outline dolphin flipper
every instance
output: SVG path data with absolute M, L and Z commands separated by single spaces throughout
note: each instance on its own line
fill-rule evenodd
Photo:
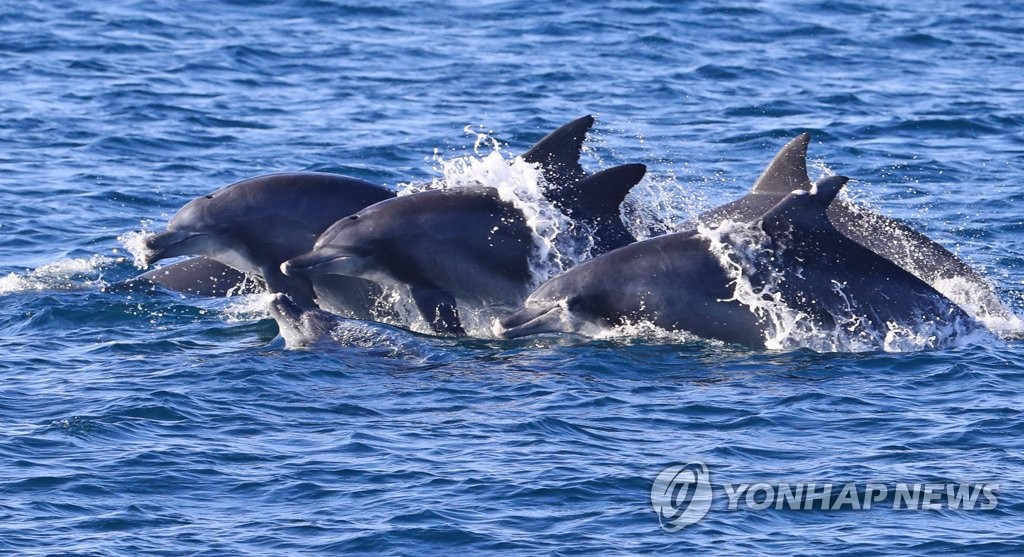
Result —
M 172 291 L 207 297 L 222 297 L 241 292 L 244 288 L 248 279 L 246 274 L 211 259 L 203 257 L 196 257 L 151 270 L 126 281 L 122 285 L 155 284 Z
M 459 318 L 455 298 L 449 293 L 434 288 L 418 287 L 413 287 L 411 291 L 415 304 L 434 332 L 438 334 L 461 337 L 466 335 Z
M 522 155 L 522 159 L 527 162 L 541 165 L 546 182 L 553 186 L 559 186 L 575 182 L 587 176 L 579 161 L 582 146 L 588 132 L 594 123 L 594 116 L 587 115 L 562 126 L 548 134 Z

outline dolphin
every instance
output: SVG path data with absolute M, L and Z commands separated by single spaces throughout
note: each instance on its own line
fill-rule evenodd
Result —
M 344 319 L 339 316 L 317 308 L 302 308 L 283 293 L 272 293 L 269 302 L 269 312 L 278 325 L 280 334 L 284 339 L 287 348 L 307 348 L 315 344 L 332 340 L 332 334 L 342 323 Z
M 147 265 L 165 258 L 188 255 L 200 255 L 206 258 L 192 263 L 182 262 L 144 274 L 141 278 L 174 290 L 203 295 L 221 295 L 231 288 L 210 287 L 211 278 L 224 277 L 224 269 L 213 262 L 262 279 L 270 291 L 286 294 L 292 302 L 303 308 L 323 307 L 349 317 L 371 318 L 380 292 L 376 284 L 360 279 L 335 275 L 315 278 L 289 277 L 281 273 L 280 263 L 311 249 L 317 237 L 336 221 L 374 203 L 395 197 L 392 190 L 359 179 L 330 174 L 300 172 L 273 174 L 243 180 L 187 203 L 170 221 L 166 231 L 147 239 Z M 578 160 L 584 139 L 595 119 L 588 115 L 575 120 L 546 135 L 522 156 L 527 160 L 540 164 L 546 179 L 555 184 L 575 183 L 583 172 Z M 229 281 L 217 279 L 218 285 L 226 286 Z
M 737 295 L 740 277 L 726 268 L 710 237 L 693 230 L 656 237 L 626 246 L 583 263 L 543 284 L 529 296 L 519 311 L 495 324 L 494 333 L 505 339 L 546 332 L 592 333 L 629 322 L 648 321 L 663 329 L 686 331 L 701 337 L 765 348 L 771 324 Z M 850 327 L 866 334 L 885 330 L 890 323 L 910 325 L 937 320 L 942 323 L 971 325 L 973 321 L 961 309 L 923 281 L 837 231 L 825 212 L 848 178 L 834 175 L 805 190 L 793 191 L 751 223 L 740 225 L 737 235 L 746 230 L 764 235 L 753 263 L 744 273 L 759 301 L 768 303 L 776 292 L 784 304 L 820 328 Z
M 937 289 L 959 301 L 956 292 L 949 292 L 942 283 L 951 279 L 959 279 L 967 282 L 970 295 L 979 301 L 972 304 L 963 304 L 970 312 L 974 305 L 982 317 L 1010 318 L 1014 314 L 1002 301 L 990 282 L 956 255 L 904 223 L 857 206 L 845 199 L 838 199 L 829 206 L 827 214 L 836 229 L 845 236 L 907 270 Z M 724 221 L 749 222 L 757 219 L 793 191 L 798 189 L 807 190 L 812 186 L 807 173 L 806 158 L 810 135 L 804 132 L 782 147 L 745 196 L 699 215 L 694 220 L 714 227 Z M 692 227 L 692 221 L 683 229 Z
M 396 194 L 384 187 L 351 177 L 323 173 L 299 172 L 266 175 L 242 180 L 190 201 L 169 221 L 166 231 L 146 239 L 146 265 L 173 256 L 201 255 L 242 272 L 260 277 L 271 291 L 286 294 L 301 307 L 315 307 L 314 285 L 306 279 L 285 276 L 280 272 L 279 263 L 308 250 L 320 233 L 338 219 L 379 201 L 392 198 Z M 367 281 L 347 278 L 341 288 L 331 288 L 337 294 L 333 301 L 340 313 L 369 318 L 377 286 Z
M 533 280 L 529 260 L 536 247 L 522 211 L 500 198 L 498 190 L 483 185 L 425 191 L 384 201 L 339 221 L 322 234 L 311 252 L 283 263 L 281 271 L 290 276 L 340 275 L 365 278 L 385 285 L 408 287 L 416 307 L 435 333 L 458 336 L 466 334 L 456 308 L 459 303 L 479 309 L 516 307 L 528 293 Z M 602 253 L 634 241 L 619 217 L 619 206 L 630 189 L 641 180 L 647 168 L 642 164 L 629 164 L 599 172 L 572 182 L 550 185 L 544 196 L 576 222 L 585 224 L 594 234 L 594 253 Z

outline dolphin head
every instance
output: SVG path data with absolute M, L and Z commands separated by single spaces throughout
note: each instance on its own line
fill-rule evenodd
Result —
M 597 334 L 608 326 L 599 318 L 582 309 L 587 303 L 584 299 L 570 296 L 557 299 L 530 297 L 519 310 L 512 314 L 497 320 L 492 327 L 492 332 L 497 338 L 512 339 L 535 334 L 554 333 L 572 333 Z
M 362 226 L 359 213 L 340 220 L 327 229 L 317 240 L 311 251 L 288 260 L 281 264 L 281 271 L 288 276 L 300 276 L 313 277 L 326 274 L 342 275 L 377 280 L 381 279 L 375 259 L 375 247 L 379 241 L 374 236 L 372 226 Z
M 497 320 L 492 328 L 492 332 L 497 338 L 511 339 L 536 334 L 556 332 L 573 332 L 572 328 L 567 325 L 571 315 L 567 310 L 565 304 L 552 301 L 548 303 L 528 303 L 511 315 Z
M 542 285 L 526 299 L 521 308 L 515 312 L 496 321 L 492 328 L 492 332 L 496 337 L 508 339 L 543 333 L 577 333 L 590 328 L 591 324 L 597 325 L 600 319 L 589 311 L 591 296 L 573 280 L 556 277 Z
M 332 340 L 332 331 L 343 321 L 341 317 L 319 309 L 302 308 L 284 294 L 275 293 L 270 296 L 269 303 L 269 309 L 272 316 L 278 324 L 280 334 L 285 340 L 287 348 L 304 348 L 319 342 Z
M 244 179 L 197 198 L 186 204 L 170 221 L 165 232 L 149 238 L 145 258 L 147 263 L 178 255 L 201 255 L 238 270 L 262 278 L 270 290 L 287 294 L 298 306 L 313 306 L 313 286 L 303 278 L 291 279 L 281 274 L 280 264 L 310 250 L 319 236 L 338 219 L 378 202 L 394 197 L 394 193 L 384 187 L 346 176 L 318 173 L 301 172 L 271 174 Z
M 321 275 L 330 274 L 367 278 L 367 275 L 372 274 L 372 255 L 368 249 L 357 246 L 338 247 L 326 246 L 311 251 L 282 263 L 281 270 L 286 276 L 300 276 L 313 277 Z
M 255 272 L 238 243 L 233 241 L 237 221 L 230 206 L 220 202 L 215 193 L 197 198 L 180 209 L 169 222 L 165 231 L 148 237 L 145 241 L 146 253 L 144 263 L 150 265 L 161 260 L 174 257 L 199 255 L 208 257 L 245 272 Z

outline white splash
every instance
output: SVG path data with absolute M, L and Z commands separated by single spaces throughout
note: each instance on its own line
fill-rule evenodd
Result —
M 917 239 L 909 236 L 903 230 L 893 227 L 886 227 L 893 246 L 900 246 L 904 250 L 900 253 L 893 253 L 892 261 L 923 280 L 985 326 L 988 330 L 1002 338 L 1024 338 L 1024 321 L 1002 300 L 990 284 L 982 285 L 973 277 L 947 277 L 937 276 L 936 270 L 929 267 L 930 259 L 916 251 Z M 863 214 L 870 218 L 871 214 L 877 213 L 866 200 L 856 197 L 853 189 L 845 188 L 841 193 L 852 212 Z M 983 274 L 975 268 L 982 281 L 989 281 Z
M 274 295 L 266 292 L 253 293 L 231 296 L 219 311 L 226 322 L 235 324 L 240 323 L 246 323 L 268 318 L 271 316 L 269 308 Z
M 603 329 L 593 334 L 587 335 L 599 339 L 627 341 L 641 338 L 645 342 L 650 342 L 664 344 L 684 344 L 699 341 L 707 342 L 719 345 L 724 345 L 722 341 L 704 339 L 686 331 L 665 329 L 645 320 L 637 321 L 625 320 L 624 322 L 613 327 Z
M 442 177 L 424 185 L 403 184 L 399 196 L 426 190 L 475 186 L 493 187 L 502 199 L 520 210 L 532 234 L 535 246 L 534 255 L 530 263 L 535 287 L 587 258 L 593 245 L 592 231 L 568 218 L 543 196 L 547 187 L 540 164 L 529 163 L 518 157 L 506 158 L 498 141 L 489 135 L 474 131 L 468 126 L 465 131 L 476 135 L 472 155 L 447 159 L 435 149 L 434 158 L 435 164 Z
M 77 258 L 65 259 L 44 265 L 22 274 L 16 273 L 10 273 L 6 276 L 0 277 L 0 295 L 30 291 L 57 290 L 68 290 L 99 286 L 103 286 L 102 279 L 98 276 L 101 270 L 124 262 L 124 258 L 95 255 L 87 258 Z
M 403 285 L 381 285 L 382 292 L 371 311 L 374 320 L 380 322 L 402 327 L 424 334 L 433 334 L 429 325 L 416 306 L 409 288 Z
M 777 289 L 784 276 L 774 272 L 766 280 L 763 286 L 755 287 L 750 280 L 759 258 L 772 257 L 767 237 L 757 223 L 736 224 L 728 221 L 716 228 L 698 227 L 698 233 L 709 240 L 711 251 L 731 279 L 734 290 L 732 298 L 723 301 L 735 301 L 747 306 L 763 325 L 766 348 L 776 350 L 809 349 L 819 352 L 857 352 L 881 350 L 889 352 L 905 352 L 948 347 L 976 342 L 984 337 L 985 333 L 955 319 L 952 324 L 931 316 L 924 316 L 909 323 L 886 323 L 885 330 L 876 330 L 869 327 L 870 321 L 850 303 L 842 310 L 832 315 L 836 323 L 832 328 L 823 326 L 807 314 L 788 306 Z M 845 284 L 834 281 L 832 286 L 835 292 L 845 299 L 843 292 Z
M 151 251 L 145 246 L 145 241 L 152 233 L 150 229 L 153 221 L 146 219 L 141 222 L 141 229 L 122 233 L 117 239 L 126 250 L 132 255 L 134 265 L 139 269 L 144 269 L 148 266 L 144 263 Z
M 747 306 L 753 314 L 765 324 L 765 346 L 770 349 L 786 349 L 791 339 L 805 338 L 814 332 L 810 317 L 799 311 L 792 309 L 782 301 L 781 294 L 775 290 L 780 276 L 770 276 L 762 288 L 756 289 L 748 277 L 758 257 L 772 256 L 767 246 L 768 239 L 759 226 L 725 221 L 716 228 L 698 226 L 698 233 L 710 241 L 710 250 L 731 279 L 734 290 L 733 297 L 720 302 L 735 301 Z
M 960 277 L 936 279 L 931 285 L 945 296 L 953 301 L 980 322 L 990 331 L 1003 339 L 1017 339 L 1024 338 L 1024 321 L 999 299 L 993 300 L 990 292 L 978 288 L 973 281 Z

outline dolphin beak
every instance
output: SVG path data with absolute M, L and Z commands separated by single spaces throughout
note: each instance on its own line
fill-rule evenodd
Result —
M 512 339 L 535 334 L 558 332 L 572 332 L 565 327 L 565 308 L 560 304 L 554 304 L 532 307 L 528 306 L 521 309 L 512 315 L 495 322 L 492 328 L 492 333 L 499 338 Z
M 317 249 L 286 261 L 280 265 L 281 272 L 287 276 L 305 276 L 332 273 L 337 264 L 351 258 L 349 255 L 336 250 L 324 249 Z
M 301 319 L 302 311 L 288 296 L 282 293 L 272 293 L 269 302 L 269 307 L 271 312 L 275 319 L 279 318 L 293 322 L 297 322 Z
M 145 241 L 146 252 L 143 263 L 147 266 L 166 258 L 184 255 L 195 255 L 187 252 L 186 241 L 205 235 L 201 233 L 194 233 L 175 230 L 169 230 L 162 233 L 150 236 Z

